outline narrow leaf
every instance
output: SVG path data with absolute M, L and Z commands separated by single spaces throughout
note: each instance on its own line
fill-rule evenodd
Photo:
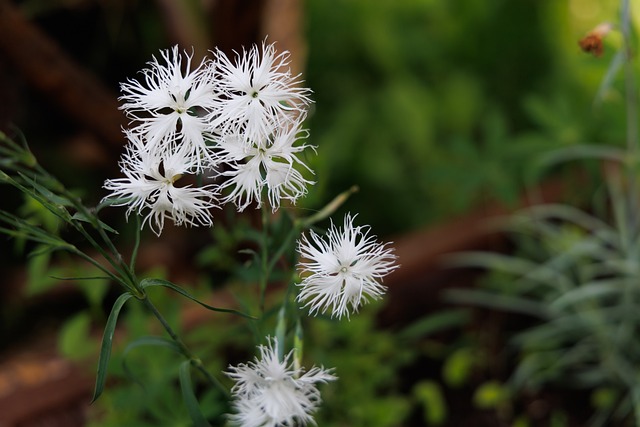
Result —
M 54 193 L 54 192 L 42 185 L 33 178 L 25 174 L 18 172 L 19 176 L 36 191 L 40 193 L 46 200 L 54 204 L 62 206 L 69 207 L 73 206 L 73 202 L 66 197 Z
M 541 156 L 536 165 L 537 170 L 545 170 L 558 164 L 580 159 L 595 159 L 610 160 L 618 162 L 624 162 L 625 158 L 625 152 L 619 148 L 594 144 L 581 144 L 555 150 L 545 155 Z
M 238 315 L 250 319 L 254 319 L 254 317 L 240 312 L 236 310 L 230 309 L 217 308 L 200 301 L 193 296 L 185 290 L 174 284 L 168 281 L 161 279 L 143 279 L 140 283 L 141 288 L 145 288 L 155 286 L 160 286 L 168 288 L 178 293 L 204 307 L 212 311 L 230 313 Z
M 278 343 L 278 360 L 282 361 L 284 358 L 285 339 L 287 327 L 285 304 L 283 304 L 278 313 L 278 318 L 275 331 L 276 339 Z
M 105 223 L 96 218 L 92 219 L 88 218 L 86 214 L 78 212 L 76 212 L 72 217 L 72 219 L 85 222 L 90 224 L 93 225 L 98 224 L 101 228 L 114 234 L 118 234 L 118 232 L 114 229 Z
M 534 300 L 519 297 L 502 295 L 480 290 L 464 289 L 453 289 L 446 291 L 444 297 L 446 301 L 460 304 L 469 304 L 502 311 L 519 313 L 534 316 L 543 319 L 549 318 L 551 314 L 549 309 L 545 305 Z
M 95 211 L 98 212 L 102 210 L 103 208 L 113 206 L 119 206 L 128 203 L 130 200 L 130 198 L 114 198 L 106 197 L 96 206 Z
M 618 73 L 624 64 L 626 57 L 627 53 L 625 49 L 620 49 L 613 58 L 601 83 L 598 89 L 598 91 L 594 100 L 594 106 L 599 107 L 604 99 L 607 93 L 611 87 Z
M 112 308 L 111 312 L 107 320 L 102 341 L 98 365 L 97 376 L 92 402 L 96 401 L 103 391 L 105 383 L 107 370 L 111 352 L 113 337 L 119 313 L 126 302 L 129 299 L 133 296 L 131 293 L 127 292 L 119 296 Z
M 573 305 L 580 304 L 586 301 L 592 300 L 601 301 L 609 296 L 618 294 L 623 295 L 625 285 L 629 279 L 625 278 L 616 278 L 608 280 L 602 280 L 584 284 L 579 287 L 568 291 L 564 293 L 558 298 L 550 304 L 550 307 L 558 311 L 563 310 Z
M 411 324 L 400 332 L 399 336 L 403 339 L 414 340 L 436 333 L 440 332 L 449 328 L 462 326 L 468 322 L 470 318 L 470 314 L 468 310 L 464 309 L 457 309 L 455 310 L 449 310 L 433 314 L 423 317 L 419 320 Z
M 179 369 L 179 376 L 182 394 L 184 401 L 190 416 L 194 424 L 194 427 L 206 427 L 210 425 L 202 413 L 199 406 L 196 396 L 195 396 L 191 379 L 190 368 L 191 364 L 189 360 L 182 362 Z

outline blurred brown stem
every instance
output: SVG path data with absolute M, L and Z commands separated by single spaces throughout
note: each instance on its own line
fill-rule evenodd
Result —
M 116 95 L 107 90 L 95 76 L 75 63 L 64 51 L 36 26 L 27 20 L 17 7 L 7 0 L 0 0 L 0 55 L 19 71 L 25 80 L 44 94 L 76 121 L 113 147 L 120 149 L 124 140 L 120 127 L 126 123 L 124 116 L 119 110 Z

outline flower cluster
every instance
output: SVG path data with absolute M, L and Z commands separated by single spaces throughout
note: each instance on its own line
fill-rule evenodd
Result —
M 213 225 L 210 210 L 226 203 L 234 203 L 241 211 L 253 203 L 260 207 L 265 196 L 273 210 L 279 208 L 282 199 L 293 203 L 307 192 L 306 186 L 314 183 L 305 178 L 297 168 L 313 173 L 299 157 L 309 145 L 297 143 L 307 136 L 302 126 L 310 100 L 310 90 L 299 87 L 300 82 L 288 69 L 289 56 L 287 52 L 276 54 L 274 45 L 263 44 L 260 50 L 256 45 L 248 52 L 236 55 L 234 62 L 217 49 L 213 59 L 205 59 L 196 67 L 192 67 L 192 54 L 180 53 L 177 47 L 161 52 L 161 61 L 154 57 L 139 80 L 130 79 L 121 85 L 123 109 L 132 126 L 124 132 L 129 144 L 119 165 L 124 177 L 105 181 L 104 187 L 112 192 L 106 197 L 115 205 L 128 205 L 127 215 L 133 212 L 144 216 L 144 220 L 158 236 L 161 232 L 166 218 L 178 225 Z M 193 188 L 195 181 L 208 181 L 207 185 Z
M 259 207 L 267 203 L 273 211 L 279 208 L 283 200 L 293 203 L 307 193 L 307 186 L 314 184 L 304 175 L 313 173 L 302 159 L 303 151 L 313 147 L 303 142 L 308 134 L 302 127 L 310 101 L 310 89 L 300 88 L 300 81 L 288 71 L 288 53 L 277 54 L 273 45 L 263 43 L 239 54 L 232 60 L 218 50 L 194 68 L 191 54 L 179 52 L 177 47 L 161 52 L 162 63 L 154 57 L 139 81 L 131 79 L 121 85 L 123 109 L 130 121 L 130 128 L 124 131 L 128 143 L 120 164 L 123 177 L 107 180 L 103 186 L 111 192 L 106 198 L 111 204 L 128 206 L 127 216 L 134 213 L 143 217 L 142 226 L 148 225 L 157 235 L 161 235 L 166 219 L 177 225 L 209 226 L 213 224 L 211 209 L 232 202 L 240 212 L 251 205 Z M 345 215 L 342 229 L 331 225 L 325 239 L 314 232 L 300 238 L 297 249 L 301 256 L 298 268 L 304 276 L 296 299 L 314 316 L 330 310 L 332 317 L 348 317 L 370 298 L 379 299 L 386 290 L 381 279 L 397 267 L 391 248 L 377 242 L 367 226 L 354 226 L 355 216 Z M 315 367 L 307 372 L 300 368 L 293 368 L 292 351 L 283 357 L 276 339 L 268 339 L 268 345 L 259 347 L 261 357 L 253 362 L 229 368 L 227 375 L 236 382 L 232 389 L 235 413 L 230 416 L 232 423 L 243 426 L 268 427 L 303 425 L 313 422 L 312 415 L 321 400 L 316 384 L 336 380 L 330 370 Z

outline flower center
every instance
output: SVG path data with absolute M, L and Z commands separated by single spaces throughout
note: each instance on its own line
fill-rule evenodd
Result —
M 179 89 L 181 88 L 176 88 L 170 95 L 174 103 L 173 107 L 172 105 L 173 110 L 179 114 L 183 114 L 189 111 L 186 105 L 187 99 L 189 98 L 190 92 L 190 88 L 185 94 Z

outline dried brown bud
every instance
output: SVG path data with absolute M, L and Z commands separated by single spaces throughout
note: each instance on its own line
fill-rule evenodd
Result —
M 587 53 L 591 53 L 595 56 L 598 57 L 602 55 L 604 49 L 603 44 L 603 38 L 612 30 L 612 25 L 608 23 L 604 23 L 597 26 L 578 42 L 579 45 L 582 50 Z

